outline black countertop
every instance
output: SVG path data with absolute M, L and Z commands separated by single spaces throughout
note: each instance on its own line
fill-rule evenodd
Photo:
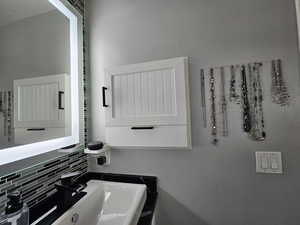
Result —
M 78 183 L 85 183 L 91 180 L 101 180 L 106 181 L 126 183 L 145 184 L 147 187 L 147 199 L 140 218 L 138 225 L 151 225 L 152 220 L 157 200 L 158 195 L 157 188 L 157 178 L 152 176 L 132 175 L 122 174 L 100 173 L 86 173 L 77 180 Z M 30 223 L 34 222 L 35 220 L 39 218 L 55 206 L 58 199 L 57 193 L 55 194 L 40 203 L 30 208 Z M 38 225 L 47 225 L 52 223 L 46 221 Z

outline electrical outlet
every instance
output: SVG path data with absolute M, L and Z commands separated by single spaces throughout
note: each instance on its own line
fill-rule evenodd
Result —
M 281 174 L 283 173 L 282 164 L 282 153 L 280 152 L 256 152 L 256 172 L 259 173 L 266 173 L 277 174 Z

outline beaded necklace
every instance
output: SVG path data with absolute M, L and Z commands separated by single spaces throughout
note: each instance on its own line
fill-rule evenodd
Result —
M 218 142 L 217 135 L 217 126 L 216 109 L 216 103 L 215 86 L 214 69 L 210 69 L 210 81 L 209 79 L 210 85 L 211 109 L 211 128 L 212 142 L 215 146 Z

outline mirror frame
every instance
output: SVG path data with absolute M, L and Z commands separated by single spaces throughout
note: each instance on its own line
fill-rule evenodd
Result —
M 71 96 L 71 105 L 72 127 L 71 136 L 63 137 L 35 143 L 3 149 L 0 150 L 0 166 L 6 164 L 56 150 L 75 144 L 84 144 L 84 123 L 83 84 L 83 33 L 82 15 L 66 0 L 48 0 L 52 5 L 69 19 L 70 25 L 70 52 L 71 60 L 70 58 Z M 76 146 L 72 151 L 76 151 Z
M 295 0 L 296 15 L 297 19 L 296 17 L 297 20 L 298 38 L 298 46 L 300 43 L 300 0 Z M 299 45 L 299 49 L 300 51 L 300 47 Z

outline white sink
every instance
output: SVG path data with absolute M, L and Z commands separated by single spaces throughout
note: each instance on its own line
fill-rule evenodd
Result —
M 146 200 L 146 185 L 99 181 L 97 180 L 92 180 L 87 183 L 87 187 L 83 191 L 87 192 L 87 194 L 57 220 L 52 225 L 136 225 L 140 216 Z
M 98 225 L 135 225 L 137 224 L 145 203 L 146 199 L 146 186 L 137 184 L 118 183 L 112 182 L 104 182 L 104 186 L 105 198 Z

